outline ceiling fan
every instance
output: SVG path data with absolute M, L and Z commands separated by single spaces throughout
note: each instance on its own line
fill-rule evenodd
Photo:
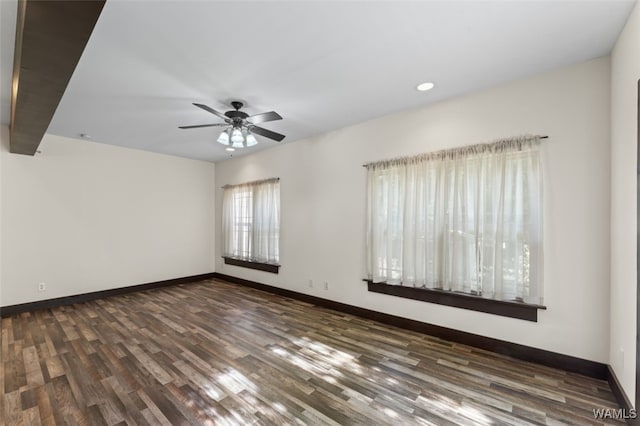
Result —
M 232 151 L 238 148 L 250 147 L 256 145 L 257 141 L 253 134 L 255 134 L 280 142 L 286 137 L 283 135 L 256 125 L 268 121 L 282 120 L 282 118 L 279 114 L 273 111 L 257 114 L 250 116 L 246 113 L 239 110 L 243 107 L 243 103 L 238 101 L 233 101 L 231 104 L 235 110 L 230 110 L 224 113 L 215 110 L 206 105 L 197 103 L 192 104 L 223 119 L 224 123 L 205 124 L 199 125 L 179 126 L 180 129 L 185 129 L 220 126 L 226 126 L 227 128 L 223 130 L 216 141 L 226 146 L 228 151 Z

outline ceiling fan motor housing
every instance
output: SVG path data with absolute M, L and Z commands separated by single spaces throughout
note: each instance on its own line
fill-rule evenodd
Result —
M 226 116 L 232 119 L 237 119 L 235 118 L 244 119 L 248 117 L 248 114 L 244 112 L 240 111 L 228 111 L 224 113 Z
M 250 116 L 246 113 L 239 110 L 243 107 L 243 103 L 238 101 L 234 101 L 230 104 L 235 108 L 235 112 L 233 110 L 225 112 L 225 116 L 229 117 L 233 122 L 233 127 L 242 127 L 243 121 Z

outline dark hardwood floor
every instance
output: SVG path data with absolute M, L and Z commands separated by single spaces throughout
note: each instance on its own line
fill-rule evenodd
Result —
M 607 382 L 528 363 L 336 312 L 218 280 L 211 280 L 8 317 L 2 320 L 0 387 L 3 392 L 1 418 L 6 425 L 35 424 L 99 424 L 232 425 L 257 424 L 395 424 L 475 425 L 504 424 L 603 424 L 594 418 L 593 408 L 618 408 Z

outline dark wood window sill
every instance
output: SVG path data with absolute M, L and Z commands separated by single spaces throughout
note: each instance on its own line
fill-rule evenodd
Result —
M 256 262 L 223 256 L 224 262 L 225 264 L 247 268 L 278 274 L 280 266 L 281 265 Z
M 419 288 L 407 286 L 395 285 L 391 285 L 383 283 L 375 283 L 368 279 L 363 279 L 368 285 L 368 291 L 405 298 L 476 311 L 525 320 L 530 321 L 537 322 L 537 314 L 540 309 L 546 310 L 546 306 L 530 304 L 514 301 L 505 301 L 488 299 L 478 296 L 450 291 L 443 290 Z

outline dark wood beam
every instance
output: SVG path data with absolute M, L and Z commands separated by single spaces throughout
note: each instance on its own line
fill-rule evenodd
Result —
M 10 151 L 17 154 L 34 155 L 49 125 L 103 8 L 105 0 L 86 1 L 20 0 L 18 6 L 12 87 L 10 135 Z

